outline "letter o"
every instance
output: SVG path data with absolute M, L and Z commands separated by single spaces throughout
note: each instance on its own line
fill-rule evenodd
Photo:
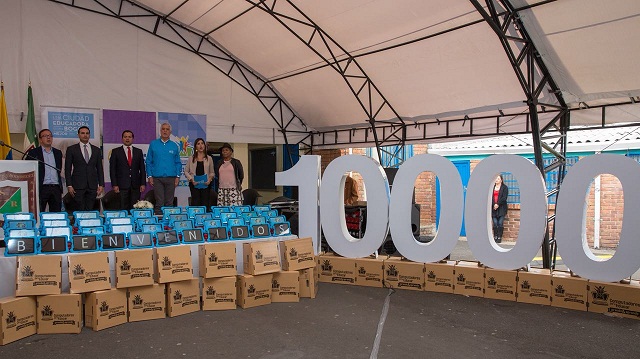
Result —
M 388 181 L 381 166 L 376 161 L 369 157 L 358 155 L 349 155 L 336 158 L 326 168 L 322 178 L 320 189 L 320 211 L 322 228 L 327 242 L 335 252 L 345 257 L 355 258 L 368 256 L 376 251 L 386 238 L 388 231 L 389 191 Z M 367 199 L 367 225 L 364 237 L 360 239 L 353 238 L 347 230 L 345 220 L 344 197 L 345 172 L 354 171 L 360 173 L 366 186 L 366 190 L 369 195 Z
M 408 159 L 399 169 L 395 177 L 392 192 L 389 211 L 389 226 L 395 246 L 400 253 L 408 259 L 417 262 L 434 262 L 443 259 L 452 252 L 458 241 L 462 222 L 463 192 L 461 179 L 454 164 L 442 156 L 430 154 L 421 154 Z M 418 175 L 426 171 L 432 171 L 439 177 L 442 195 L 439 226 L 436 236 L 430 243 L 421 243 L 415 240 L 411 227 L 411 215 L 412 199 L 415 181 Z
M 527 265 L 536 255 L 539 250 L 545 234 L 547 209 L 544 181 L 538 168 L 530 161 L 521 156 L 513 155 L 494 155 L 486 158 L 476 165 L 468 183 L 465 210 L 466 229 L 468 244 L 476 259 L 492 268 L 510 270 L 516 269 Z M 493 239 L 490 208 L 492 201 L 493 185 L 496 175 L 503 171 L 509 171 L 517 178 L 520 186 L 520 226 L 517 240 L 515 246 L 510 249 L 501 248 Z
M 634 160 L 624 156 L 609 154 L 600 154 L 582 158 L 572 166 L 565 178 L 559 194 L 556 209 L 556 242 L 563 259 L 564 264 L 577 274 L 592 280 L 607 282 L 619 281 L 632 275 L 639 267 L 638 259 L 640 255 L 640 242 L 637 237 L 640 232 L 640 189 L 637 184 L 640 179 L 640 165 Z M 622 185 L 624 193 L 624 203 L 622 227 L 618 247 L 614 255 L 609 260 L 604 260 L 595 256 L 588 247 L 583 219 L 585 218 L 586 208 L 585 197 L 595 176 L 605 173 L 612 174 L 618 178 Z

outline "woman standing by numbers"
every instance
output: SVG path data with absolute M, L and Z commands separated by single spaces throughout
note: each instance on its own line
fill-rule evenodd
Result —
M 502 175 L 498 175 L 495 180 L 493 191 L 492 212 L 493 229 L 494 239 L 496 243 L 501 243 L 504 227 L 504 220 L 506 216 L 507 210 L 508 187 L 504 184 Z

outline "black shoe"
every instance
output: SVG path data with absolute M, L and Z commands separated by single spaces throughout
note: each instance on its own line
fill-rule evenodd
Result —
M 496 237 L 495 241 L 497 242 L 495 243 L 501 243 L 501 237 Z

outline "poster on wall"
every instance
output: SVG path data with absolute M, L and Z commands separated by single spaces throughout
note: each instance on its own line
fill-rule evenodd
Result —
M 78 135 L 78 129 L 83 126 L 87 126 L 90 130 L 90 143 L 101 148 L 101 135 L 100 110 L 98 109 L 43 106 L 41 115 L 42 129 L 48 128 L 52 133 L 54 139 L 53 146 L 61 150 L 64 157 L 67 147 L 79 142 Z
M 133 146 L 141 149 L 145 158 L 148 148 L 150 142 L 157 137 L 156 122 L 156 112 L 154 112 L 115 110 L 105 109 L 103 112 L 103 150 L 104 156 L 103 165 L 105 176 L 105 193 L 111 190 L 111 185 L 109 163 L 110 156 L 113 149 L 122 146 L 122 132 L 126 130 L 132 131 L 134 136 L 133 142 Z M 145 193 L 152 189 L 147 186 Z
M 14 213 L 23 212 L 38 213 L 37 170 L 37 161 L 20 161 L 2 160 L 0 163 L 1 172 L 0 173 L 0 213 Z

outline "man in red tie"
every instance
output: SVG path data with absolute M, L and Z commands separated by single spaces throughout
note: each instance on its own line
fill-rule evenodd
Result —
M 133 206 L 140 198 L 141 193 L 145 191 L 146 173 L 142 149 L 132 147 L 134 136 L 133 132 L 129 130 L 125 130 L 122 134 L 122 140 L 123 146 L 118 147 L 113 149 L 109 160 L 110 164 L 110 175 L 111 183 L 114 192 L 120 194 L 120 199 L 121 209 L 130 210 Z

